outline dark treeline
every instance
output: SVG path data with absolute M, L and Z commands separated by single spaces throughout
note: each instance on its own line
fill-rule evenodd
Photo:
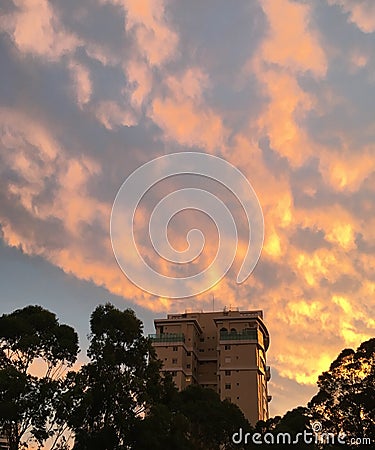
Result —
M 78 335 L 72 327 L 60 323 L 54 314 L 38 306 L 29 306 L 0 317 L 0 435 L 7 438 L 11 450 L 22 449 L 32 443 L 42 449 L 47 441 L 50 449 L 99 450 L 151 449 L 158 450 L 195 450 L 271 448 L 290 448 L 290 443 L 276 443 L 279 434 L 289 434 L 295 442 L 298 433 L 312 432 L 318 421 L 323 432 L 338 435 L 345 433 L 345 443 L 305 443 L 300 438 L 293 448 L 312 449 L 373 448 L 375 435 L 375 338 L 363 343 L 357 350 L 345 349 L 318 379 L 319 390 L 306 407 L 300 407 L 265 422 L 260 421 L 253 429 L 238 407 L 228 401 L 222 401 L 214 391 L 194 385 L 179 393 L 170 376 L 160 376 L 161 363 L 157 358 L 150 340 L 144 336 L 142 323 L 129 308 L 121 312 L 109 303 L 97 307 L 91 316 L 88 355 L 89 361 L 77 370 L 71 370 L 79 352 Z M 240 430 L 243 435 L 259 433 L 269 443 L 233 442 L 232 436 Z

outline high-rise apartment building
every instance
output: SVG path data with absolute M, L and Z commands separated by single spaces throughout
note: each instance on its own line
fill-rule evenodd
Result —
M 221 399 L 228 399 L 239 406 L 248 420 L 254 425 L 259 420 L 267 420 L 269 416 L 268 403 L 271 398 L 268 394 L 267 383 L 270 378 L 270 369 L 266 364 L 266 352 L 269 346 L 269 333 L 263 321 L 263 311 L 249 311 L 225 310 L 218 312 L 203 312 L 176 314 L 168 314 L 166 319 L 154 319 L 156 334 L 150 336 L 159 359 L 163 362 L 163 371 L 171 372 L 179 391 L 191 384 L 198 384 L 203 387 L 212 388 L 220 394 Z
M 2 434 L 0 432 L 0 450 L 9 450 L 9 446 L 7 438 Z

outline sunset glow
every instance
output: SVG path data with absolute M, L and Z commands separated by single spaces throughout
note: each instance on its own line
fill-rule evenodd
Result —
M 179 2 L 171 0 L 99 0 L 95 2 L 50 2 L 46 0 L 10 0 L 0 21 L 1 35 L 2 80 L 0 112 L 0 237 L 6 247 L 21 248 L 25 256 L 37 256 L 78 280 L 84 280 L 122 298 L 124 307 L 141 307 L 157 316 L 187 310 L 212 310 L 213 294 L 216 308 L 262 309 L 272 342 L 267 357 L 273 372 L 269 390 L 272 395 L 271 415 L 279 414 L 310 399 L 319 375 L 344 347 L 356 347 L 364 340 L 374 336 L 375 300 L 375 145 L 375 9 L 373 1 L 330 0 L 317 1 L 273 0 L 222 2 Z M 136 168 L 158 156 L 185 151 L 198 151 L 222 157 L 242 171 L 254 188 L 264 213 L 265 235 L 263 251 L 256 268 L 244 284 L 236 284 L 236 276 L 244 254 L 247 228 L 240 225 L 238 252 L 232 269 L 215 287 L 193 299 L 177 300 L 153 297 L 130 283 L 117 265 L 110 243 L 109 222 L 114 197 L 123 182 Z M 145 236 L 150 212 L 146 209 L 156 201 L 150 195 L 137 211 L 139 246 L 145 258 L 156 261 L 161 273 L 169 274 L 170 268 L 167 262 L 157 260 Z M 208 246 L 193 268 L 204 268 L 215 256 L 217 242 L 209 223 L 202 220 Z M 178 249 L 186 247 L 186 235 L 176 233 L 177 226 L 171 234 Z M 241 209 L 223 188 L 219 195 L 228 200 L 228 207 Z M 185 218 L 186 227 L 199 228 Z M 241 225 L 245 221 L 239 212 L 236 217 Z M 178 180 L 171 179 L 172 189 Z

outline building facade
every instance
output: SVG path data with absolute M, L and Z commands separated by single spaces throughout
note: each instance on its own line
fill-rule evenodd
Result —
M 263 311 L 234 311 L 225 309 L 220 312 L 203 312 L 176 314 L 170 314 L 164 319 L 154 319 L 156 334 L 150 335 L 158 357 L 163 363 L 163 370 L 171 373 L 178 389 L 182 390 L 191 384 L 198 384 L 204 387 L 213 389 L 220 394 L 221 399 L 227 399 L 239 406 L 242 411 L 251 424 L 255 425 L 258 420 L 267 420 L 269 416 L 268 403 L 272 398 L 268 395 L 267 383 L 270 378 L 270 369 L 266 364 L 266 352 L 269 346 L 269 333 L 263 321 Z
M 8 440 L 7 439 L 4 435 L 0 433 L 0 450 L 9 450 Z

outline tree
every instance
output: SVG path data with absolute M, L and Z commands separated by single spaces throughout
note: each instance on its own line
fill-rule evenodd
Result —
M 201 387 L 197 385 L 191 385 L 181 392 L 177 392 L 166 401 L 154 405 L 144 419 L 138 425 L 136 429 L 136 438 L 132 448 L 139 450 L 146 450 L 150 448 L 157 450 L 171 449 L 188 450 L 199 450 L 240 449 L 245 447 L 232 443 L 232 435 L 242 427 L 244 433 L 251 431 L 251 427 L 238 407 L 227 400 L 221 401 L 219 396 L 214 390 Z
M 331 365 L 328 371 L 319 376 L 318 383 L 319 391 L 309 403 L 312 418 L 321 422 L 324 430 L 335 434 L 344 433 L 350 438 L 375 437 L 375 337 L 361 344 L 356 351 L 349 349 L 343 350 Z
M 75 362 L 78 352 L 78 335 L 70 326 L 59 324 L 55 314 L 38 306 L 28 306 L 9 314 L 5 314 L 0 317 L 0 429 L 9 441 L 10 449 L 14 450 L 25 444 L 30 440 L 35 440 L 40 446 L 48 438 L 56 433 L 61 436 L 64 425 L 59 421 L 56 405 L 63 382 L 61 377 L 64 371 Z M 45 373 L 41 378 L 31 374 L 31 365 L 38 360 L 45 368 Z
M 182 450 L 193 450 L 195 449 L 189 435 L 190 431 L 190 422 L 183 414 L 170 405 L 159 403 L 152 406 L 148 413 L 136 426 L 134 432 L 134 437 L 131 448 L 139 450 L 147 450 L 151 448 L 154 450 L 177 449 Z
M 79 450 L 87 449 L 114 450 L 125 449 L 134 439 L 134 431 L 136 424 L 156 400 L 162 396 L 162 385 L 159 373 L 160 362 L 155 359 L 155 352 L 149 339 L 143 336 L 142 331 L 143 325 L 131 309 L 121 311 L 108 303 L 96 308 L 91 316 L 90 324 L 91 330 L 88 354 L 90 362 L 82 367 L 78 374 L 70 374 L 69 377 L 72 381 L 71 396 L 72 405 L 69 423 L 75 433 L 75 442 L 74 449 Z
M 244 433 L 252 431 L 250 425 L 239 408 L 234 404 L 227 400 L 221 401 L 219 396 L 213 389 L 206 389 L 196 385 L 192 385 L 180 392 L 180 403 L 178 407 L 180 412 L 189 420 L 190 426 L 189 438 L 194 445 L 194 449 L 211 450 L 223 448 L 228 449 L 239 449 L 240 447 L 232 442 L 232 437 L 233 433 L 238 432 L 239 428 L 243 429 Z

